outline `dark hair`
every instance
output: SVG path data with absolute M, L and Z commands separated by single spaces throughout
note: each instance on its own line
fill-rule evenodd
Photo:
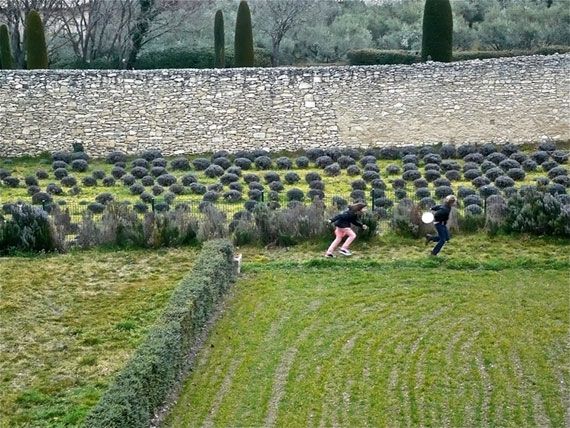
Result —
M 362 210 L 363 208 L 367 206 L 367 204 L 363 202 L 358 202 L 348 206 L 349 210 L 352 212 L 358 212 Z

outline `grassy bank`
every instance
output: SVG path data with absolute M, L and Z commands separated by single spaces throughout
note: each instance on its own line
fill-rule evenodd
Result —
M 0 426 L 72 426 L 80 423 L 88 411 L 98 400 L 113 374 L 123 366 L 167 301 L 172 289 L 192 266 L 195 249 L 170 249 L 163 251 L 123 251 L 113 252 L 91 251 L 32 258 L 0 258 L 1 297 L 0 310 L 2 321 L 0 336 L 0 363 L 1 367 Z

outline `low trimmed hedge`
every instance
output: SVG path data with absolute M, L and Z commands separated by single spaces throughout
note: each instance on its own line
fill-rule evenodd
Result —
M 123 369 L 115 378 L 85 421 L 85 427 L 148 427 L 156 411 L 164 401 L 187 366 L 188 353 L 216 306 L 235 278 L 232 243 L 224 240 L 215 240 L 205 243 L 192 272 L 181 281 L 173 293 L 164 312 L 151 329 L 149 334 Z

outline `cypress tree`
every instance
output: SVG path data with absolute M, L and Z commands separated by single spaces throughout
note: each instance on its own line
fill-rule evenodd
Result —
M 224 24 L 223 13 L 221 10 L 217 10 L 215 17 L 214 29 L 215 59 L 215 68 L 225 68 L 225 41 Z
M 251 15 L 249 7 L 246 1 L 242 0 L 239 5 L 237 15 L 234 45 L 235 57 L 235 67 L 252 67 L 254 63 L 253 38 L 252 34 Z
M 451 62 L 452 58 L 453 20 L 451 6 L 449 0 L 426 0 L 425 4 L 423 20 L 422 53 L 422 60 L 426 62 L 430 57 L 432 61 Z
M 38 12 L 34 10 L 31 10 L 26 17 L 24 40 L 27 59 L 27 69 L 43 69 L 48 68 L 48 62 L 47 49 L 44 30 L 41 18 Z
M 1 25 L 0 28 L 0 69 L 13 69 L 13 63 L 12 59 L 8 29 L 6 25 Z

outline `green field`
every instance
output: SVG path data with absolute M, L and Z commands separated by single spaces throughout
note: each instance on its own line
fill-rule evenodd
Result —
M 0 258 L 0 319 L 0 427 L 76 426 L 98 400 L 112 377 L 125 363 L 165 305 L 174 286 L 191 268 L 195 254 L 195 249 L 171 249 L 158 251 L 119 251 L 113 252 L 89 251 L 30 258 Z
M 323 260 L 320 256 L 325 244 L 270 252 L 244 250 L 244 272 L 234 296 L 201 353 L 177 403 L 167 420 L 167 426 L 493 426 L 569 426 L 568 404 L 570 379 L 569 311 L 570 293 L 568 242 L 498 238 L 491 241 L 480 235 L 456 237 L 444 251 L 444 257 L 434 260 L 426 258 L 424 245 L 387 235 L 373 245 L 357 245 L 354 259 Z

